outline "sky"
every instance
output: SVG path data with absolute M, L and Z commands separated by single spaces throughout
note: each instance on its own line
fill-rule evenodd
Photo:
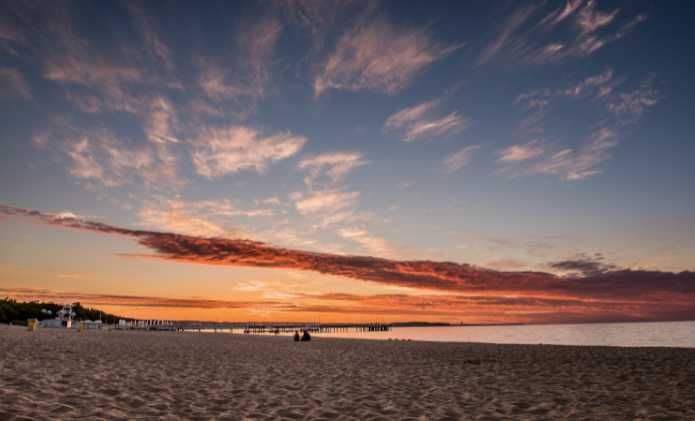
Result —
M 226 321 L 422 321 L 464 323 L 548 323 L 695 319 L 695 143 L 692 138 L 694 14 L 690 2 L 630 1 L 465 2 L 257 1 L 186 3 L 163 2 L 1 1 L 0 15 L 0 295 L 25 300 L 76 301 L 129 317 Z

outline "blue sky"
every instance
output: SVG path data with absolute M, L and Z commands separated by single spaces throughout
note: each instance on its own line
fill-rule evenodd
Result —
M 692 6 L 684 2 L 332 2 L 216 2 L 212 3 L 79 2 L 0 2 L 0 179 L 0 203 L 138 229 L 150 229 L 205 237 L 246 238 L 292 249 L 399 259 L 451 261 L 504 271 L 539 271 L 566 275 L 553 261 L 594 259 L 632 270 L 693 271 L 695 212 L 692 126 Z M 97 286 L 100 274 L 91 273 L 84 285 L 55 280 L 55 273 L 75 272 L 45 258 L 35 264 L 55 268 L 38 279 L 15 275 L 23 270 L 16 239 L 27 237 L 32 250 L 49 254 L 51 230 L 18 222 L 3 226 L 0 252 L 9 286 L 44 287 L 59 283 L 62 290 Z M 103 249 L 88 246 L 79 252 L 94 259 Z M 156 277 L 159 267 L 144 270 Z M 87 244 L 102 242 L 88 235 Z

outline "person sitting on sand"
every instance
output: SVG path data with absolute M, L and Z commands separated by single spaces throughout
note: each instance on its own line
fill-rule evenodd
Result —
M 295 331 L 294 334 L 294 339 L 295 343 L 296 341 L 300 341 L 300 336 L 298 331 Z
M 309 330 L 305 330 L 304 329 L 303 334 L 301 338 L 301 341 L 309 341 L 311 340 L 311 336 L 308 331 Z

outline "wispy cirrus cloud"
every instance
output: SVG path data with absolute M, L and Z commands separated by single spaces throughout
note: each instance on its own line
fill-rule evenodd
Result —
M 576 150 L 571 148 L 566 148 L 535 164 L 530 169 L 532 173 L 543 174 L 552 174 L 560 176 L 563 180 L 582 180 L 602 172 L 598 169 L 598 165 L 611 157 L 611 151 L 617 144 L 617 133 L 612 129 L 608 127 L 603 127 L 594 131 L 590 136 L 589 143 L 580 149 Z
M 96 88 L 109 95 L 110 99 L 120 102 L 113 102 L 115 109 L 133 111 L 136 99 L 131 100 L 125 92 L 122 84 L 142 82 L 144 77 L 141 71 L 137 68 L 108 63 L 94 62 L 85 59 L 79 55 L 50 59 L 47 63 L 45 77 L 50 80 L 67 83 L 71 83 Z
M 614 72 L 612 68 L 607 68 L 605 71 L 585 78 L 568 86 L 556 89 L 538 89 L 523 93 L 517 96 L 514 103 L 523 107 L 527 110 L 536 111 L 543 111 L 549 106 L 551 102 L 561 98 L 574 99 L 579 99 L 583 97 L 592 97 L 598 99 L 603 99 L 613 92 L 616 86 L 614 79 Z
M 353 91 L 364 90 L 393 94 L 403 89 L 419 73 L 427 66 L 447 56 L 462 47 L 462 44 L 447 46 L 441 45 L 432 39 L 427 30 L 419 28 L 404 28 L 398 27 L 384 19 L 362 19 L 340 38 L 335 49 L 321 66 L 314 82 L 315 95 L 319 96 L 327 90 L 332 89 Z
M 406 130 L 403 140 L 407 142 L 411 142 L 418 139 L 427 138 L 433 138 L 458 133 L 465 129 L 467 125 L 467 120 L 456 112 L 453 112 L 443 117 L 430 120 L 423 120 L 415 122 Z
M 168 71 L 174 70 L 174 62 L 171 50 L 168 45 L 162 38 L 156 21 L 151 14 L 147 13 L 142 4 L 132 2 L 125 4 L 132 17 L 134 25 L 144 41 L 143 45 L 150 57 L 153 57 L 160 67 Z
M 179 146 L 171 143 L 139 141 L 119 136 L 108 130 L 77 130 L 68 125 L 49 130 L 39 130 L 34 134 L 33 145 L 41 150 L 50 148 L 59 153 L 67 163 L 67 171 L 78 180 L 84 182 L 87 187 L 95 187 L 100 186 L 110 188 L 141 182 L 143 186 L 158 189 L 176 188 L 184 184 L 185 180 L 179 176 L 177 151 L 171 148 Z
M 343 191 L 334 190 L 330 191 L 319 191 L 311 192 L 306 194 L 302 193 L 296 193 L 292 195 L 294 200 L 295 206 L 298 212 L 303 215 L 314 215 L 324 213 L 334 214 L 339 211 L 352 207 L 360 197 L 360 193 L 356 191 Z
M 73 176 L 84 179 L 96 179 L 108 185 L 116 184 L 118 181 L 112 181 L 104 178 L 104 171 L 91 152 L 90 153 L 91 145 L 89 139 L 86 137 L 72 143 L 68 148 L 68 154 L 72 160 L 72 165 L 69 171 Z
M 368 163 L 359 152 L 342 151 L 319 154 L 305 157 L 296 166 L 301 170 L 307 171 L 308 175 L 304 177 L 304 182 L 307 188 L 305 192 L 298 191 L 290 194 L 291 199 L 297 212 L 311 224 L 312 229 L 326 229 L 330 227 L 344 227 L 369 221 L 372 217 L 371 213 L 357 211 L 357 205 L 361 193 L 340 185 L 348 173 Z M 338 230 L 338 235 L 343 238 L 347 238 Z
M 293 156 L 300 151 L 308 140 L 304 137 L 287 132 L 283 132 L 270 135 L 264 135 L 255 129 L 244 126 L 232 126 L 230 127 L 206 127 L 199 130 L 193 142 L 192 160 L 198 174 L 210 178 L 218 178 L 226 175 L 244 170 L 253 170 L 262 174 L 270 163 L 286 159 Z
M 554 10 L 544 17 L 539 24 L 546 31 L 551 29 L 555 26 L 559 24 L 574 14 L 579 8 L 583 4 L 583 0 L 567 0 L 564 7 L 560 7 Z
M 446 115 L 437 115 L 434 111 L 441 101 L 438 100 L 429 100 L 410 107 L 405 108 L 388 117 L 384 125 L 384 131 L 391 132 L 399 132 L 404 142 L 412 142 L 418 140 L 435 138 L 459 133 L 467 128 L 469 124 L 468 120 L 456 111 L 454 111 Z
M 338 234 L 344 239 L 357 243 L 367 252 L 375 256 L 382 257 L 388 257 L 394 254 L 393 252 L 385 239 L 381 237 L 371 234 L 365 229 L 343 228 L 338 230 Z
M 546 135 L 545 123 L 550 112 L 554 112 L 557 119 L 557 108 L 562 105 L 575 107 L 584 102 L 591 104 L 594 112 L 599 111 L 591 132 L 586 135 L 582 144 L 569 147 L 556 145 L 538 139 L 509 146 L 499 151 L 498 163 L 505 165 L 500 172 L 510 173 L 557 175 L 562 179 L 570 181 L 583 180 L 601 173 L 600 164 L 611 158 L 613 149 L 618 145 L 622 130 L 625 126 L 636 123 L 645 109 L 655 106 L 660 99 L 658 90 L 654 86 L 654 75 L 649 76 L 634 90 L 628 92 L 623 79 L 615 77 L 613 69 L 609 68 L 602 72 L 585 78 L 569 86 L 553 89 L 548 88 L 535 90 L 519 95 L 514 104 L 521 106 L 526 114 L 520 125 L 526 134 L 531 136 Z
M 596 2 L 593 0 L 589 0 L 577 15 L 577 23 L 583 33 L 592 33 L 605 26 L 611 24 L 620 10 L 618 9 L 606 12 L 601 11 L 596 9 Z
M 206 237 L 233 238 L 252 238 L 253 234 L 238 225 L 240 218 L 251 218 L 271 216 L 273 213 L 272 209 L 266 208 L 243 209 L 237 208 L 229 199 L 220 199 L 193 201 L 187 201 L 177 196 L 172 198 L 159 198 L 147 201 L 138 213 L 141 223 L 148 227 Z
M 305 182 L 308 186 L 312 186 L 317 180 L 323 176 L 327 177 L 331 183 L 336 183 L 342 181 L 347 174 L 358 168 L 368 164 L 361 153 L 352 151 L 341 151 L 319 154 L 305 157 L 299 161 L 297 165 L 299 169 L 308 171 L 309 175 L 305 178 Z
M 209 98 L 218 101 L 243 96 L 253 96 L 259 93 L 252 90 L 248 87 L 240 84 L 238 85 L 227 81 L 226 71 L 224 67 L 210 59 L 198 59 L 197 64 L 200 69 L 200 75 L 198 81 L 199 86 L 205 95 Z
M 620 9 L 600 10 L 594 0 L 579 0 L 566 2 L 557 8 L 554 3 L 550 12 L 544 4 L 536 4 L 520 6 L 514 10 L 496 31 L 492 38 L 483 49 L 478 59 L 479 66 L 497 59 L 513 60 L 527 64 L 538 64 L 570 58 L 578 58 L 590 56 L 611 43 L 623 38 L 639 24 L 647 19 L 641 14 L 619 23 Z
M 277 20 L 268 18 L 251 24 L 244 24 L 244 28 L 239 30 L 235 37 L 235 52 L 237 59 L 232 67 L 237 71 L 230 71 L 229 67 L 214 60 L 202 58 L 197 61 L 202 71 L 199 80 L 200 87 L 209 98 L 219 101 L 241 97 L 250 100 L 257 100 L 265 96 L 270 75 L 272 55 L 277 41 L 282 30 L 282 26 Z
M 110 187 L 123 185 L 135 179 L 145 180 L 149 186 L 168 187 L 178 186 L 185 183 L 178 172 L 179 156 L 172 144 L 178 143 L 179 122 L 174 104 L 169 98 L 171 92 L 183 89 L 174 76 L 174 64 L 171 51 L 156 29 L 158 23 L 139 5 L 130 4 L 123 7 L 135 31 L 113 38 L 109 32 L 103 39 L 93 37 L 72 21 L 75 17 L 70 8 L 55 8 L 39 9 L 29 5 L 17 5 L 14 15 L 23 17 L 22 31 L 29 49 L 40 65 L 44 79 L 60 87 L 70 105 L 65 113 L 77 111 L 91 115 L 85 121 L 98 117 L 100 122 L 98 130 L 76 119 L 68 123 L 56 124 L 48 119 L 53 138 L 63 137 L 62 141 L 53 143 L 69 160 L 69 172 L 80 179 Z M 103 114 L 125 113 L 138 120 L 144 135 L 144 140 L 130 132 L 127 139 L 122 134 L 124 125 L 108 127 L 109 117 Z
M 195 214 L 189 210 L 181 206 L 182 202 L 173 202 L 168 204 L 168 208 L 146 206 L 139 211 L 139 215 L 141 222 L 148 226 L 152 226 L 158 229 L 171 230 L 178 232 L 205 237 L 225 238 L 227 237 L 238 238 L 242 238 L 246 237 L 241 230 L 227 228 L 211 220 Z
M 359 222 L 365 222 L 371 219 L 371 215 L 357 210 L 357 203 L 361 195 L 359 191 L 351 191 L 345 187 L 340 185 L 351 171 L 368 164 L 361 153 L 353 151 L 338 151 L 303 157 L 296 166 L 309 174 L 303 178 L 308 191 L 290 193 L 290 198 L 294 203 L 296 211 L 310 223 L 312 230 L 324 230 L 328 228 L 341 227 L 336 232 L 339 237 L 349 240 L 364 247 L 368 244 L 375 247 L 379 240 L 375 237 L 368 235 L 364 229 L 360 231 L 363 235 L 348 238 L 343 234 L 353 229 L 353 225 Z M 329 245 L 330 249 L 343 251 L 341 245 Z
M 183 147 L 174 136 L 173 126 L 168 119 L 176 117 L 168 102 L 161 98 L 152 98 L 152 108 L 141 118 L 148 122 L 142 129 L 144 138 L 136 133 L 134 137 L 124 136 L 106 128 L 96 129 L 76 126 L 74 120 L 60 116 L 49 118 L 46 126 L 35 129 L 32 135 L 32 144 L 37 150 L 50 153 L 65 163 L 66 172 L 74 177 L 90 190 L 100 187 L 110 188 L 120 186 L 132 185 L 137 182 L 144 187 L 162 190 L 178 188 L 187 182 L 178 172 L 179 153 L 183 152 Z
M 159 164 L 157 170 L 165 179 L 170 180 L 170 185 L 177 186 L 184 183 L 179 174 L 177 168 L 178 168 L 179 158 L 176 153 L 177 146 L 180 142 L 178 138 L 179 136 L 180 125 L 177 111 L 171 101 L 162 96 L 155 96 L 149 100 L 147 110 L 142 113 L 144 122 L 143 127 L 144 134 L 150 143 L 152 152 L 156 157 Z
M 134 113 L 141 109 L 145 98 L 137 94 L 136 87 L 142 87 L 145 82 L 151 82 L 159 78 L 149 74 L 141 68 L 131 64 L 120 56 L 107 54 L 94 46 L 92 41 L 79 35 L 75 29 L 70 16 L 64 11 L 56 11 L 56 16 L 46 24 L 48 35 L 54 41 L 47 45 L 37 45 L 44 68 L 44 78 L 68 87 L 81 87 L 89 91 L 85 92 L 75 90 L 68 95 L 68 100 L 75 100 L 78 107 L 84 102 L 79 100 L 86 94 L 93 103 L 91 109 L 104 109 Z
M 477 64 L 484 64 L 488 62 L 497 55 L 513 41 L 513 36 L 517 31 L 529 18 L 535 11 L 537 6 L 526 6 L 515 10 L 503 24 L 495 38 L 487 45 L 481 53 Z
M 594 95 L 597 97 L 602 97 L 611 93 L 614 87 L 614 86 L 611 82 L 613 78 L 613 68 L 608 68 L 602 73 L 592 76 L 586 78 L 577 84 L 565 89 L 564 91 L 557 94 L 573 97 L 577 97 L 583 95 Z
M 149 141 L 162 144 L 171 143 L 180 143 L 176 136 L 176 127 L 178 124 L 178 117 L 173 105 L 166 97 L 153 97 L 149 102 L 148 112 L 146 116 L 144 128 L 145 133 Z
M 276 18 L 265 18 L 257 22 L 248 26 L 241 28 L 235 40 L 238 47 L 243 50 L 246 57 L 244 64 L 247 68 L 247 74 L 250 81 L 250 85 L 255 88 L 258 96 L 265 96 L 267 89 L 267 84 L 269 80 L 271 72 L 272 59 L 275 46 L 281 34 L 283 28 L 281 23 Z
M 654 77 L 647 77 L 637 88 L 629 92 L 625 92 L 619 93 L 617 97 L 607 104 L 607 109 L 619 118 L 624 123 L 634 123 L 643 113 L 647 109 L 655 106 L 661 100 L 659 91 L 654 85 Z
M 271 17 L 266 17 L 253 21 L 240 23 L 233 36 L 233 50 L 229 54 L 234 56 L 233 61 L 210 57 L 199 57 L 195 60 L 199 71 L 198 84 L 205 98 L 213 103 L 225 105 L 218 108 L 208 104 L 209 110 L 218 110 L 220 114 L 230 112 L 241 118 L 245 118 L 254 113 L 259 102 L 267 96 L 271 79 L 274 52 L 276 44 L 282 32 L 283 27 L 279 20 Z
M 517 162 L 526 161 L 537 157 L 543 154 L 544 152 L 543 148 L 538 140 L 536 140 L 523 144 L 512 145 L 503 149 L 498 152 L 498 162 Z
M 2 205 L 0 211 L 3 215 L 25 217 L 53 226 L 132 238 L 157 254 L 128 256 L 145 257 L 176 261 L 220 265 L 280 268 L 316 272 L 404 287 L 479 295 L 493 299 L 532 300 L 580 300 L 621 302 L 631 308 L 631 312 L 620 311 L 623 316 L 629 314 L 640 320 L 686 319 L 695 316 L 695 272 L 676 273 L 640 270 L 619 269 L 607 264 L 596 266 L 595 262 L 588 265 L 575 262 L 553 262 L 560 269 L 582 270 L 581 277 L 567 276 L 563 277 L 543 272 L 503 272 L 466 264 L 418 260 L 404 261 L 365 256 L 356 256 L 309 252 L 288 248 L 280 248 L 254 241 L 235 239 L 205 238 L 171 233 L 127 229 L 96 222 L 58 216 Z M 364 238 L 367 234 L 354 231 L 346 233 L 349 238 Z M 655 303 L 661 310 L 657 313 L 651 312 Z
M 177 182 L 171 176 L 176 171 L 169 166 L 173 163 L 161 160 L 154 149 L 147 145 L 132 147 L 108 131 L 95 131 L 73 138 L 68 138 L 63 145 L 65 152 L 69 160 L 69 173 L 79 179 L 92 182 L 96 182 L 106 187 L 115 187 L 139 179 L 147 183 L 164 185 Z
M 435 99 L 426 101 L 410 107 L 405 108 L 388 117 L 384 125 L 384 129 L 389 130 L 399 129 L 407 127 L 420 120 L 438 105 L 439 101 Z
M 459 150 L 448 155 L 444 161 L 444 165 L 447 172 L 451 173 L 459 171 L 469 164 L 472 159 L 473 155 L 480 147 L 480 145 L 470 145 L 459 149 Z
M 548 114 L 564 103 L 576 105 L 585 99 L 591 99 L 604 104 L 616 96 L 615 92 L 622 80 L 615 80 L 613 68 L 608 68 L 604 71 L 588 77 L 564 87 L 535 89 L 518 95 L 514 103 L 522 108 L 526 114 L 519 125 L 526 133 L 537 136 L 545 133 L 544 123 Z

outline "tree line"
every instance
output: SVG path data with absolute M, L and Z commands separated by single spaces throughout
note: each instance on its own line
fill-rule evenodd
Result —
M 56 318 L 57 312 L 62 309 L 63 305 L 49 302 L 41 302 L 37 301 L 25 302 L 20 302 L 14 299 L 6 298 L 0 300 L 0 323 L 26 324 L 27 319 L 35 318 L 39 320 Z M 131 320 L 130 319 L 117 316 L 96 309 L 84 307 L 78 302 L 73 304 L 74 320 L 97 320 L 101 319 L 104 323 L 111 324 L 117 323 L 119 319 Z

